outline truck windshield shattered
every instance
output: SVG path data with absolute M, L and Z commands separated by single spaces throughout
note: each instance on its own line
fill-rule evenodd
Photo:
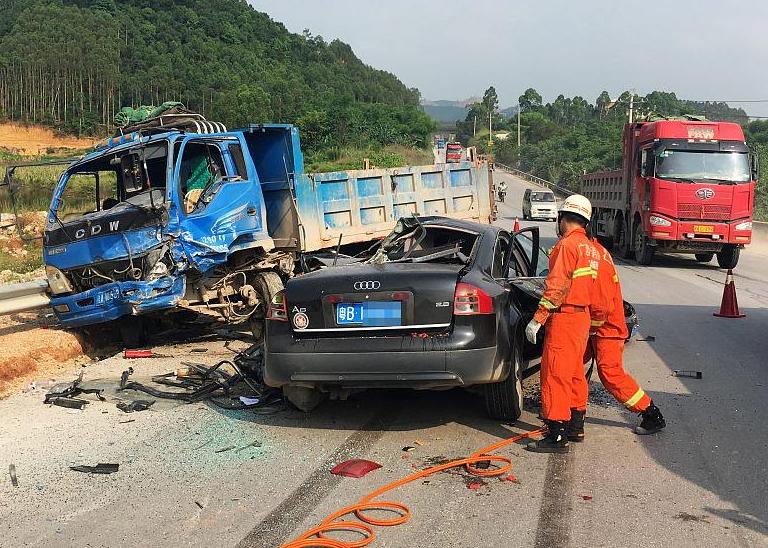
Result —
M 745 183 L 751 180 L 749 157 L 747 153 L 674 150 L 663 150 L 659 152 L 656 167 L 656 175 L 660 178 L 672 180 L 695 180 L 704 179 L 735 183 Z

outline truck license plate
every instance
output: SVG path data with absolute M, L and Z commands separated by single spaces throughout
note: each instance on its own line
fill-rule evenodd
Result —
M 710 234 L 714 233 L 714 226 L 704 225 L 694 225 L 694 232 L 697 233 L 705 233 Z

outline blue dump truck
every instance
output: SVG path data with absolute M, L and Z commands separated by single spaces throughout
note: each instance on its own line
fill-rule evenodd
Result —
M 63 325 L 72 328 L 117 321 L 127 345 L 140 344 L 141 320 L 159 314 L 204 315 L 223 322 L 248 325 L 257 339 L 262 338 L 264 317 L 271 300 L 289 277 L 340 262 L 387 235 L 399 218 L 419 213 L 490 222 L 493 212 L 491 173 L 486 162 L 305 174 L 298 128 L 283 124 L 256 125 L 231 131 L 218 124 L 199 119 L 164 123 L 118 134 L 68 166 L 55 185 L 44 231 L 43 255 L 53 310 Z M 12 194 L 18 191 L 12 166 L 5 177 Z

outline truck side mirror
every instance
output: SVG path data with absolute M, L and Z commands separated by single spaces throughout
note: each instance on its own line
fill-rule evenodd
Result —
M 760 175 L 759 162 L 759 156 L 755 153 L 751 153 L 750 157 L 751 171 L 751 177 L 753 181 L 758 181 Z

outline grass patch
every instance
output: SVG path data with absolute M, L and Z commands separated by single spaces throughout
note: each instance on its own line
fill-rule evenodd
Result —
M 26 274 L 35 271 L 43 266 L 42 257 L 42 250 L 38 242 L 24 245 L 22 249 L 26 251 L 26 255 L 17 251 L 11 252 L 4 249 L 0 249 L 0 272 L 5 271 L 10 271 L 16 274 Z M 11 280 L 3 280 L 2 282 L 7 283 Z

